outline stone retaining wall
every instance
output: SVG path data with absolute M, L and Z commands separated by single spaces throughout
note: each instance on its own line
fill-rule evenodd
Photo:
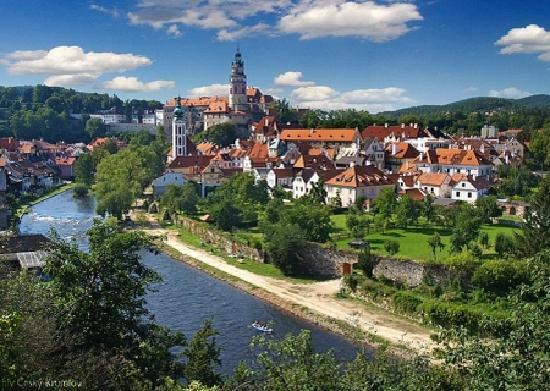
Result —
M 471 272 L 468 270 L 457 270 L 444 265 L 425 265 L 413 260 L 403 260 L 387 258 L 378 258 L 377 263 L 373 271 L 373 275 L 378 279 L 382 278 L 403 284 L 408 287 L 415 287 L 420 285 L 425 282 L 431 285 L 438 285 L 445 286 L 453 283 L 458 282 L 464 287 L 468 287 L 471 282 Z

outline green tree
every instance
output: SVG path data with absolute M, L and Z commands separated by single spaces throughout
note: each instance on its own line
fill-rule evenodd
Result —
M 224 122 L 226 123 L 217 124 L 210 127 L 205 131 L 198 134 L 194 137 L 195 141 L 199 142 L 203 140 L 207 140 L 212 143 L 220 146 L 225 147 L 230 145 L 235 142 L 235 140 L 237 137 L 236 126 L 228 122 Z
M 95 169 L 93 160 L 90 154 L 86 153 L 79 156 L 76 163 L 75 167 L 76 181 L 88 187 L 92 184 L 94 175 L 94 171 Z
M 384 242 L 384 247 L 386 251 L 389 255 L 394 255 L 398 253 L 400 248 L 399 242 L 389 239 Z
M 502 257 L 506 255 L 511 254 L 515 249 L 515 245 L 513 237 L 500 232 L 495 236 L 495 252 Z
M 408 225 L 416 223 L 418 219 L 420 212 L 420 208 L 417 201 L 412 200 L 408 195 L 403 195 L 400 199 L 395 209 L 397 224 L 402 227 L 406 228 Z
M 265 234 L 265 247 L 269 260 L 277 266 L 285 275 L 292 275 L 302 272 L 301 265 L 302 258 L 300 254 L 305 244 L 302 230 L 298 226 L 288 224 L 283 222 L 279 222 L 271 227 Z
M 518 256 L 525 257 L 531 256 L 545 249 L 550 248 L 550 176 L 547 175 L 542 181 L 536 193 L 532 198 L 529 208 L 524 217 L 521 233 L 516 236 L 516 240 L 518 245 Z
M 494 196 L 486 196 L 476 199 L 476 206 L 477 210 L 481 217 L 483 223 L 490 223 L 492 217 L 496 217 L 501 215 L 501 211 L 497 204 L 497 198 Z
M 73 197 L 76 198 L 83 198 L 87 196 L 88 194 L 88 188 L 85 184 L 81 183 L 77 183 L 73 188 Z
M 487 232 L 483 231 L 479 233 L 479 241 L 481 245 L 485 248 L 488 248 L 489 246 L 489 236 Z
M 374 199 L 374 204 L 377 211 L 379 213 L 386 217 L 390 217 L 394 212 L 397 205 L 397 200 L 395 192 L 393 189 L 383 189 L 375 200 Z
M 199 200 L 196 185 L 191 182 L 187 182 L 183 186 L 171 185 L 168 186 L 160 199 L 160 205 L 168 210 L 172 214 L 178 211 L 181 211 L 188 215 L 196 213 Z
M 436 252 L 438 248 L 440 251 L 444 248 L 444 244 L 442 243 L 441 238 L 438 232 L 435 232 L 428 240 L 428 244 L 432 250 L 433 254 L 434 260 L 437 260 Z
M 211 212 L 214 218 L 216 226 L 220 229 L 226 231 L 230 231 L 234 227 L 239 227 L 242 221 L 241 212 L 230 200 L 227 200 L 215 205 L 211 208 Z
M 184 354 L 187 359 L 184 370 L 185 377 L 188 382 L 197 381 L 208 386 L 213 386 L 221 383 L 221 378 L 219 374 L 215 372 L 213 367 L 221 365 L 220 354 L 220 350 L 216 345 L 215 336 L 219 334 L 214 330 L 211 319 L 207 319 L 193 337 L 184 350 Z
M 424 199 L 422 206 L 422 211 L 424 216 L 428 222 L 432 223 L 435 221 L 436 217 L 436 210 L 434 206 L 434 202 L 433 197 L 432 197 L 428 194 Z
M 547 122 L 542 130 L 534 132 L 532 139 L 529 145 L 529 150 L 533 155 L 536 166 L 546 170 L 550 165 L 550 121 Z
M 94 138 L 102 137 L 105 135 L 106 127 L 104 123 L 101 119 L 97 118 L 90 118 L 86 123 L 85 130 L 91 139 L 96 139 Z

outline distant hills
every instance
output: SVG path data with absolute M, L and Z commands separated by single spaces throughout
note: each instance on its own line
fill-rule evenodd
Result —
M 381 112 L 380 114 L 388 118 L 397 118 L 403 115 L 413 115 L 417 116 L 436 115 L 448 112 L 462 112 L 466 113 L 474 111 L 510 110 L 515 108 L 519 109 L 550 108 L 550 95 L 546 94 L 539 94 L 519 99 L 512 99 L 488 97 L 481 97 L 471 98 L 444 105 L 420 105 L 398 110 Z

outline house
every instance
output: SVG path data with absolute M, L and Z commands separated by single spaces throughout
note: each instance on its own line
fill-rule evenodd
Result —
M 242 169 L 238 168 L 223 168 L 220 160 L 216 159 L 212 159 L 206 167 L 202 170 L 199 183 L 201 186 L 201 196 L 205 197 L 212 191 L 223 184 L 228 178 L 239 173 L 242 173 Z
M 356 203 L 356 201 L 362 198 L 368 201 L 369 206 L 371 201 L 376 198 L 383 189 L 395 189 L 395 183 L 390 180 L 383 172 L 373 166 L 353 166 L 326 181 L 324 186 L 327 193 L 327 202 L 334 202 L 335 199 L 339 199 L 342 207 L 347 207 Z
M 294 175 L 294 170 L 287 168 L 274 168 L 269 171 L 267 175 L 267 183 L 270 188 L 281 187 L 287 188 L 291 188 L 293 183 Z
M 426 132 L 419 127 L 417 123 L 411 123 L 407 126 L 404 122 L 400 125 L 390 125 L 386 122 L 383 126 L 374 124 L 364 129 L 361 133 L 363 139 L 374 138 L 381 142 L 388 143 L 398 141 L 403 141 L 407 139 L 415 139 L 421 137 L 425 137 L 429 136 Z
M 386 152 L 386 167 L 390 172 L 396 173 L 400 171 L 402 165 L 407 165 L 415 160 L 419 156 L 419 152 L 411 144 L 404 142 L 391 142 L 387 151 Z
M 373 137 L 368 137 L 363 139 L 363 146 L 361 151 L 361 155 L 365 156 L 367 160 L 366 165 L 375 165 L 378 169 L 383 170 L 385 163 L 385 152 L 384 143 L 380 141 Z
M 338 149 L 343 148 L 352 148 L 359 152 L 362 137 L 356 128 L 321 128 L 317 129 L 297 128 L 284 128 L 280 133 L 280 140 L 281 140 L 287 143 L 308 142 L 311 147 L 322 148 L 334 148 Z
M 168 166 L 168 170 L 182 173 L 186 178 L 186 179 L 191 181 L 200 182 L 201 178 L 201 174 L 204 169 L 209 165 L 211 159 L 215 157 L 212 155 L 189 155 L 187 156 L 179 156 L 174 159 Z
M 326 182 L 326 181 L 342 172 L 342 170 L 331 169 L 329 170 L 322 170 L 307 168 L 299 171 L 292 182 L 292 196 L 294 199 L 303 197 L 309 193 L 313 188 L 317 184 Z
M 161 176 L 154 179 L 152 183 L 153 191 L 153 195 L 155 199 L 160 198 L 166 190 L 167 186 L 173 185 L 178 186 L 183 186 L 187 181 L 184 175 L 180 172 L 168 171 Z
M 488 180 L 483 177 L 479 177 L 467 176 L 463 175 L 462 179 L 456 181 L 456 184 L 452 187 L 451 192 L 451 198 L 455 200 L 459 200 L 468 202 L 473 203 L 479 198 L 483 196 L 488 194 L 493 184 L 492 182 Z
M 452 177 L 445 173 L 421 173 L 416 179 L 416 188 L 423 190 L 424 193 L 429 194 L 433 197 L 438 198 L 445 198 L 450 197 Z
M 475 176 L 492 176 L 493 168 L 491 162 L 486 159 L 477 152 L 471 149 L 443 148 L 437 148 L 434 150 L 430 150 L 425 154 L 421 153 L 414 162 L 417 169 L 423 172 L 443 172 L 451 175 L 457 173 Z
M 264 116 L 260 121 L 252 123 L 251 128 L 252 137 L 256 142 L 263 143 L 268 142 L 272 139 L 276 137 L 278 132 L 277 124 L 274 116 Z
M 75 169 L 77 158 L 72 156 L 70 157 L 55 157 L 55 166 L 59 169 L 60 177 L 63 179 L 73 179 L 75 176 Z

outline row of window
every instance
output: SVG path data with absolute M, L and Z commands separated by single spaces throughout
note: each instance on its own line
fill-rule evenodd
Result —
M 459 191 L 456 192 L 456 197 L 459 198 L 461 197 L 461 192 Z M 467 198 L 472 198 L 472 192 L 468 192 L 467 194 Z

